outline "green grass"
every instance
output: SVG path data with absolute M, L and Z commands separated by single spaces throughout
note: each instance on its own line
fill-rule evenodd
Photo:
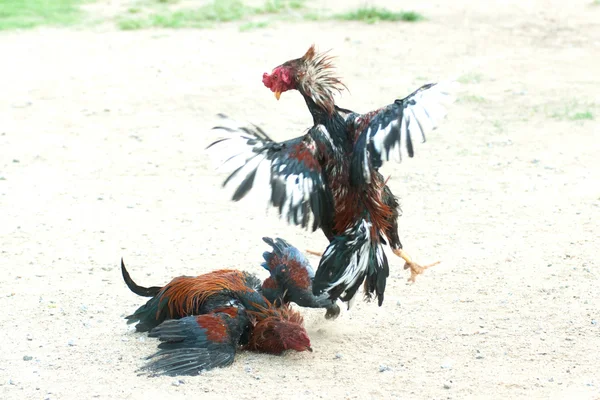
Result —
M 266 0 L 264 6 L 260 9 L 255 11 L 266 13 L 280 13 L 288 9 L 292 9 L 296 10 L 304 8 L 304 0 Z
M 149 27 L 149 25 L 146 20 L 141 19 L 125 18 L 127 19 L 122 19 L 117 22 L 117 26 L 122 30 L 136 30 L 145 28 Z
M 568 116 L 569 119 L 574 121 L 581 120 L 593 120 L 594 116 L 592 112 L 590 111 L 583 111 L 581 112 L 575 112 L 575 113 Z
M 462 84 L 475 84 L 480 83 L 483 77 L 483 75 L 479 73 L 473 72 L 460 76 L 457 80 L 458 82 Z
M 270 23 L 267 21 L 261 21 L 257 22 L 247 22 L 241 25 L 240 24 L 239 30 L 242 32 L 258 29 L 267 27 Z
M 415 21 L 424 20 L 423 16 L 415 12 L 394 12 L 384 9 L 370 7 L 362 8 L 343 14 L 333 15 L 320 13 L 305 7 L 306 0 L 267 0 L 259 7 L 251 7 L 245 4 L 243 0 L 215 0 L 198 8 L 181 8 L 174 10 L 166 4 L 159 3 L 171 3 L 179 0 L 152 0 L 152 4 L 141 10 L 137 8 L 128 10 L 128 14 L 119 19 L 117 23 L 120 29 L 127 30 L 150 28 L 206 28 L 221 22 L 242 22 L 239 27 L 240 31 L 247 31 L 266 27 L 275 21 L 284 21 L 297 19 L 313 21 L 333 20 L 354 21 L 363 21 L 367 23 L 374 23 L 380 21 Z
M 247 14 L 248 8 L 239 0 L 215 0 L 212 2 L 196 9 L 180 10 L 172 11 L 167 9 L 155 12 L 143 17 L 125 17 L 117 22 L 119 29 L 128 30 L 142 29 L 151 27 L 170 28 L 206 28 L 217 22 L 227 22 L 240 20 Z
M 503 132 L 504 130 L 504 125 L 502 121 L 498 120 L 494 120 L 493 122 L 492 120 L 492 124 L 499 132 Z
M 317 21 L 329 20 L 360 21 L 371 23 L 382 21 L 415 21 L 424 20 L 423 16 L 415 12 L 395 12 L 382 8 L 364 7 L 343 14 L 333 15 L 319 12 L 305 7 L 306 0 L 267 0 L 259 7 L 248 6 L 244 0 L 214 0 L 199 7 L 191 8 L 181 8 L 194 3 L 177 0 L 138 0 L 115 21 L 121 30 L 135 30 L 149 28 L 207 28 L 217 23 L 241 21 L 240 32 L 267 27 L 274 21 L 300 20 Z M 79 23 L 87 16 L 80 6 L 93 0 L 0 0 L 0 30 L 33 28 L 41 25 L 67 26 Z M 174 3 L 182 3 L 175 7 Z
M 459 103 L 473 103 L 478 104 L 487 103 L 487 99 L 483 97 L 475 95 L 462 95 L 458 100 Z
M 304 13 L 303 16 L 302 16 L 305 21 L 320 21 L 328 19 L 327 17 L 323 15 L 316 12 L 306 12 L 308 13 Z
M 596 106 L 590 103 L 581 103 L 575 100 L 570 102 L 564 103 L 559 107 L 544 106 L 544 110 L 547 117 L 559 120 L 579 121 L 594 120 L 595 118 L 593 110 Z
M 333 18 L 338 20 L 351 21 L 362 21 L 370 24 L 381 21 L 398 21 L 415 22 L 425 19 L 421 14 L 412 11 L 404 12 L 394 12 L 383 8 L 369 7 L 363 7 L 352 11 L 341 14 L 334 15 Z
M 85 0 L 0 0 L 0 30 L 15 29 L 26 29 L 44 25 L 63 26 L 71 25 L 78 22 L 82 18 L 83 14 L 79 7 Z
M 127 16 L 118 21 L 119 28 L 125 30 L 141 29 L 153 27 L 164 28 L 207 28 L 216 23 L 225 22 L 244 21 L 253 17 L 267 14 L 278 15 L 292 9 L 297 10 L 304 6 L 304 0 L 267 0 L 261 8 L 249 7 L 240 0 L 213 0 L 212 2 L 198 8 L 189 9 L 171 10 L 164 8 L 149 12 L 146 16 L 135 17 Z M 244 31 L 261 28 L 268 26 L 269 21 L 248 21 L 240 26 L 240 30 Z M 171 0 L 157 0 L 162 2 Z
M 568 119 L 572 121 L 582 121 L 588 119 L 594 119 L 594 113 L 593 115 L 591 111 L 577 111 L 579 112 L 572 113 L 567 115 L 567 119 Z

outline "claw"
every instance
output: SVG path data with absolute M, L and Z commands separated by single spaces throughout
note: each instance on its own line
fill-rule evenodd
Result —
M 406 262 L 404 266 L 404 269 L 410 269 L 411 275 L 408 279 L 408 282 L 415 283 L 416 277 L 421 274 L 427 269 L 440 263 L 442 261 L 438 261 L 431 264 L 426 265 L 422 266 L 416 263 L 412 262 Z
M 410 269 L 411 274 L 409 278 L 408 277 L 408 282 L 415 283 L 416 277 L 421 274 L 427 269 L 436 265 L 440 263 L 440 261 L 434 262 L 434 263 L 422 266 L 412 260 L 410 256 L 401 249 L 393 249 L 393 253 L 398 256 L 405 260 L 404 270 Z

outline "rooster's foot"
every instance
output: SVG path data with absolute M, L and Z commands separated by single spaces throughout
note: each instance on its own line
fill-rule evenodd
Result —
M 416 279 L 417 275 L 421 274 L 427 269 L 440 263 L 440 261 L 435 262 L 431 264 L 421 266 L 417 263 L 413 261 L 409 255 L 401 249 L 393 249 L 393 253 L 398 256 L 405 260 L 404 269 L 410 269 L 411 274 L 409 278 L 408 277 L 408 282 L 414 283 Z

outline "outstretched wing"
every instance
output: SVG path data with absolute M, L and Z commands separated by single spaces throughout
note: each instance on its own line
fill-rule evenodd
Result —
M 214 127 L 226 135 L 208 146 L 207 150 L 219 159 L 222 168 L 226 169 L 230 174 L 223 184 L 224 187 L 230 185 L 236 188 L 231 200 L 238 201 L 245 197 L 252 189 L 262 195 L 263 201 L 278 208 L 280 216 L 290 223 L 307 228 L 312 215 L 312 231 L 318 229 L 331 204 L 331 195 L 324 181 L 320 161 L 322 157 L 321 153 L 323 146 L 319 146 L 313 137 L 317 133 L 310 132 L 304 136 L 281 142 L 275 142 L 258 127 L 245 127 L 234 124 Z M 312 129 L 318 131 L 318 127 Z
M 196 375 L 202 371 L 229 365 L 233 362 L 239 342 L 245 327 L 249 322 L 244 310 L 233 307 L 222 312 L 197 316 L 191 316 L 176 320 L 167 320 L 150 332 L 148 336 L 157 338 L 161 341 L 158 352 L 148 357 L 151 361 L 140 369 L 154 375 Z
M 352 162 L 351 177 L 354 186 L 362 182 L 370 183 L 372 168 L 376 170 L 386 161 L 393 159 L 400 162 L 403 154 L 413 157 L 415 140 L 426 142 L 426 134 L 436 128 L 446 114 L 445 103 L 451 102 L 450 90 L 453 83 L 431 83 L 421 87 L 406 97 L 378 110 L 362 115 L 355 114 L 349 118 L 356 137 Z

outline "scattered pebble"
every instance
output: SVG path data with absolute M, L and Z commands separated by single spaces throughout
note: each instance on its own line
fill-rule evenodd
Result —
M 180 379 L 172 382 L 172 386 L 179 386 L 185 383 L 183 380 Z
M 443 386 L 444 389 L 450 389 L 452 387 L 452 383 L 453 383 L 450 379 L 450 381 L 445 382 Z
M 598 322 L 594 319 L 592 319 L 591 322 L 592 325 L 596 325 L 597 323 Z
M 379 372 L 383 373 L 383 372 L 387 371 L 391 371 L 391 368 L 389 366 L 382 364 L 379 367 Z
M 451 359 L 444 359 L 441 364 L 441 368 L 446 369 L 450 369 L 453 367 L 454 361 Z
M 25 355 L 24 357 L 23 355 L 23 360 L 25 361 L 29 361 L 33 359 L 33 357 L 31 356 Z
M 33 340 L 33 336 L 29 333 L 26 335 L 26 339 L 29 341 L 32 341 Z
M 74 339 L 70 339 L 68 342 L 68 346 L 76 346 L 76 341 Z
M 252 368 L 248 366 L 247 365 L 244 369 L 246 373 L 250 373 L 252 370 Z
M 342 358 L 342 354 L 340 353 L 336 353 L 334 358 L 336 359 L 340 359 Z

